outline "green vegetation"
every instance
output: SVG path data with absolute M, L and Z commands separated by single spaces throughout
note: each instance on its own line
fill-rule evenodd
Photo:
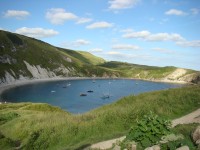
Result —
M 199 124 L 179 125 L 174 128 L 171 128 L 171 122 L 168 120 L 164 118 L 154 114 L 151 111 L 150 114 L 144 116 L 141 120 L 137 121 L 137 124 L 133 127 L 130 130 L 126 137 L 123 141 L 118 143 L 122 150 L 125 149 L 131 150 L 132 149 L 132 145 L 137 145 L 137 150 L 142 150 L 148 147 L 155 146 L 153 145 L 158 145 L 160 146 L 162 150 L 174 150 L 178 148 L 183 146 L 187 146 L 192 150 L 196 150 L 197 148 L 192 139 L 192 132 L 196 129 Z
M 99 76 L 103 76 L 104 73 L 109 74 L 113 74 L 109 69 L 105 69 L 101 67 L 95 66 L 106 61 L 87 52 L 76 51 L 55 47 L 49 44 L 33 38 L 31 38 L 17 34 L 12 33 L 0 30 L 0 55 L 4 57 L 9 58 L 10 63 L 1 63 L 0 75 L 0 79 L 5 76 L 5 71 L 9 72 L 11 75 L 17 79 L 21 75 L 32 78 L 32 76 L 25 66 L 24 61 L 28 62 L 31 65 L 35 65 L 35 66 L 39 65 L 43 68 L 45 68 L 49 71 L 53 71 L 58 76 L 62 76 L 66 77 L 71 76 L 91 76 L 95 75 Z M 62 66 L 63 66 L 69 70 L 68 74 L 61 71 L 57 71 L 55 70 Z M 101 71 L 97 72 L 97 70 L 98 69 Z
M 14 149 L 14 147 L 19 147 L 22 149 L 82 149 L 87 146 L 96 142 L 121 136 L 127 134 L 130 128 L 136 124 L 136 120 L 139 120 L 150 111 L 160 116 L 171 119 L 179 117 L 197 109 L 200 105 L 200 86 L 190 86 L 177 89 L 173 89 L 144 93 L 137 96 L 128 96 L 114 103 L 96 109 L 84 114 L 77 115 L 73 115 L 55 107 L 45 104 L 20 103 L 16 104 L 6 104 L 0 105 L 0 114 L 1 118 L 0 131 L 1 135 L 0 142 L 3 145 L 4 149 Z M 177 132 L 185 129 L 183 128 L 177 128 Z M 183 134 L 189 134 L 185 130 Z
M 183 138 L 180 138 L 176 140 L 172 140 L 167 143 L 165 143 L 161 145 L 162 149 L 175 149 L 181 146 L 187 145 L 190 149 L 191 150 L 196 150 L 197 148 L 195 144 L 194 144 L 191 136 L 193 131 L 200 125 L 198 124 L 187 124 L 185 125 L 179 125 L 172 129 L 172 133 L 173 131 L 176 135 L 180 135 L 181 134 Z
M 137 124 L 134 128 L 133 126 L 127 135 L 125 140 L 130 141 L 134 141 L 138 143 L 136 144 L 140 146 L 144 149 L 148 147 L 158 144 L 156 143 L 162 139 L 160 138 L 171 133 L 171 122 L 165 119 L 150 112 L 150 114 L 144 116 L 141 120 L 137 121 Z
M 55 47 L 49 44 L 39 40 L 21 35 L 8 32 L 0 30 L 0 61 L 4 60 L 4 63 L 1 63 L 0 76 L 1 82 L 5 76 L 6 71 L 16 79 L 19 79 L 21 75 L 24 77 L 32 78 L 33 77 L 25 65 L 24 61 L 28 62 L 30 65 L 39 66 L 46 69 L 48 71 L 55 72 L 56 76 L 67 77 L 75 76 L 78 77 L 118 77 L 135 78 L 153 80 L 161 80 L 173 72 L 178 68 L 174 67 L 158 67 L 148 66 L 118 62 L 113 61 L 107 62 L 103 59 L 99 57 L 93 55 L 87 52 L 81 51 L 77 51 Z M 194 79 L 196 76 L 200 76 L 199 72 L 192 70 L 186 69 L 187 73 L 180 77 L 183 77 L 190 74 Z M 188 76 L 182 79 L 187 81 Z M 62 68 L 69 70 L 67 71 L 62 71 Z
M 148 79 L 159 79 L 165 77 L 177 69 L 178 68 L 172 67 L 157 67 L 141 65 L 125 63 L 113 61 L 109 62 L 107 62 L 101 65 L 100 66 L 108 68 L 119 71 L 122 76 L 127 77 L 137 78 Z

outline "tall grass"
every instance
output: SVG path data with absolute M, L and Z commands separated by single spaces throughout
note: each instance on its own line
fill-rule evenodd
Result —
M 6 138 L 0 139 L 0 145 L 3 139 L 12 139 L 12 141 L 19 141 L 21 149 L 75 149 L 82 148 L 96 142 L 116 137 L 118 137 L 127 133 L 131 126 L 135 124 L 137 119 L 140 119 L 143 115 L 148 113 L 151 111 L 161 116 L 171 119 L 182 116 L 200 107 L 200 86 L 191 86 L 178 89 L 172 89 L 141 94 L 137 96 L 128 96 L 114 103 L 96 109 L 84 114 L 75 115 L 65 112 L 58 108 L 56 108 L 46 104 L 36 104 L 28 103 L 0 105 L 0 116 L 10 113 L 15 113 L 15 117 L 11 117 L 11 119 L 4 121 L 0 126 L 0 132 Z M 7 141 L 7 147 L 12 147 L 14 146 Z

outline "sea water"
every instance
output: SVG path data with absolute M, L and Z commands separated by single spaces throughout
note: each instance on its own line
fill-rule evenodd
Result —
M 90 79 L 86 79 L 84 80 L 65 80 L 36 83 L 29 84 L 9 89 L 2 93 L 1 98 L 8 102 L 16 102 L 14 103 L 22 102 L 45 103 L 52 104 L 50 105 L 58 106 L 67 111 L 75 114 L 79 113 L 83 113 L 101 106 L 107 104 L 114 102 L 125 96 L 132 95 L 136 95 L 140 93 L 171 88 L 175 88 L 183 85 L 177 84 L 165 83 L 145 81 L 140 80 L 122 79 L 98 79 L 94 80 Z M 84 95 L 86 96 L 81 96 L 81 94 Z

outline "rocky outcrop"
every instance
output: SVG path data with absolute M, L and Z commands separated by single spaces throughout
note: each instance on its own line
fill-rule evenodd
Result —
M 160 146 L 156 145 L 154 145 L 154 146 L 146 148 L 144 149 L 147 150 L 160 150 Z
M 10 64 L 16 64 L 17 62 L 17 60 L 6 54 L 2 56 L 0 56 L 0 63 L 7 64 L 5 63 Z
M 49 68 L 45 69 L 47 68 L 43 68 L 39 65 L 35 66 L 33 64 L 33 66 L 28 63 L 29 62 L 24 61 L 25 65 L 26 65 L 27 69 L 32 75 L 33 78 L 38 79 L 49 78 L 56 77 L 56 74 L 48 69 Z
M 192 138 L 195 144 L 200 145 L 200 126 L 198 126 L 194 132 L 193 131 Z
M 183 146 L 176 149 L 177 150 L 190 150 L 188 146 Z
M 164 78 L 161 80 L 166 81 L 182 81 L 181 78 L 182 77 L 188 72 L 184 69 L 180 68 L 176 69 L 175 71 L 168 75 Z
M 164 78 L 160 80 L 166 82 L 172 82 L 170 81 L 177 82 L 182 82 L 191 83 L 200 84 L 200 72 L 199 74 L 197 73 L 192 73 L 188 74 L 186 69 L 179 68 L 177 69 L 173 72 Z
M 64 75 L 64 76 L 68 76 L 70 72 L 71 69 L 70 68 L 66 68 L 65 66 L 61 64 L 60 67 L 59 67 L 56 69 L 54 69 L 54 72 L 60 73 Z

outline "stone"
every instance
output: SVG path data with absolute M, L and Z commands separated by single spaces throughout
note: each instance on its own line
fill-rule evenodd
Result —
M 131 150 L 136 150 L 136 145 L 134 144 L 131 145 Z
M 177 150 L 190 150 L 188 146 L 183 146 L 176 149 Z
M 193 133 L 192 132 L 192 137 L 193 141 L 197 144 L 200 144 L 200 127 L 199 125 Z
M 121 147 L 117 145 L 116 144 L 112 150 L 121 150 Z
M 156 145 L 155 144 L 152 148 L 154 149 L 152 150 L 160 150 L 160 146 Z
M 154 146 L 146 148 L 145 150 L 160 150 L 160 146 L 156 145 L 154 145 Z

